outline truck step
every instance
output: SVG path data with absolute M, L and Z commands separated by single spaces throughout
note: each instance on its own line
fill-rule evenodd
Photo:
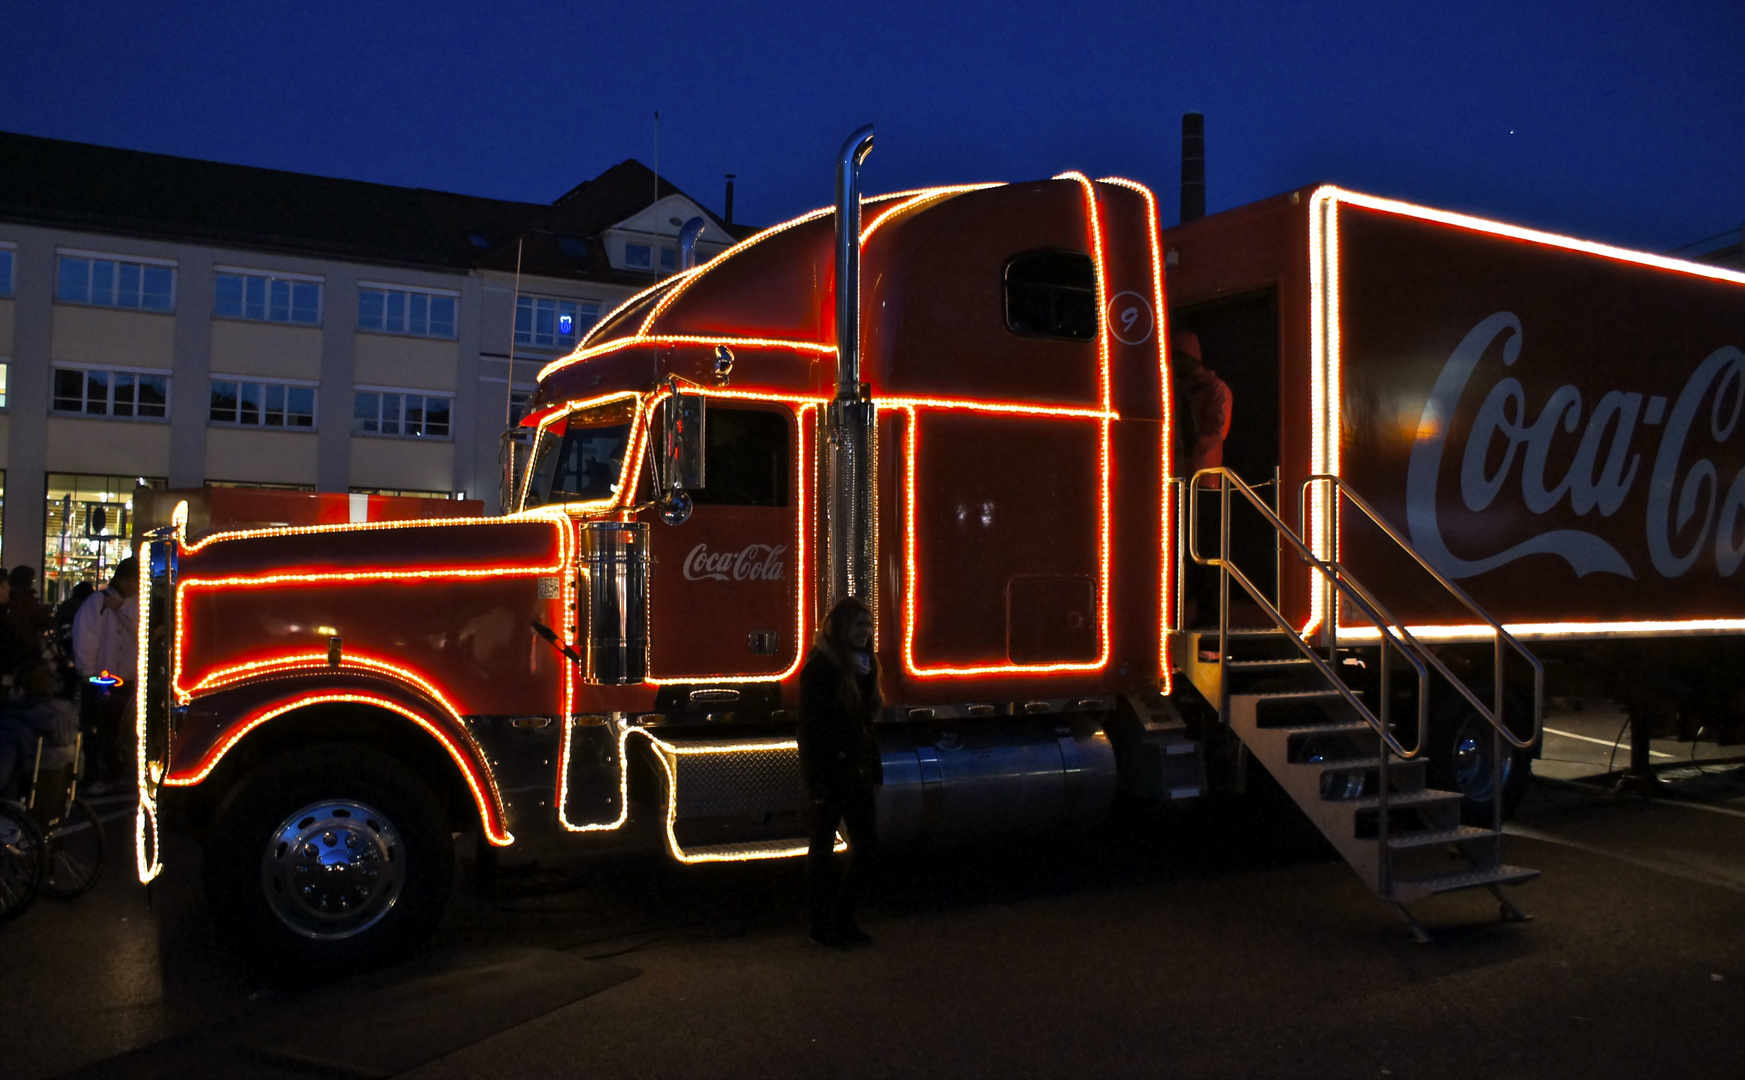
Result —
M 1407 903 L 1427 896 L 1476 888 L 1518 884 L 1535 879 L 1539 874 L 1539 870 L 1509 865 L 1502 865 L 1494 868 L 1466 870 L 1430 875 L 1394 879 L 1390 900 Z
M 1461 793 L 1430 789 L 1420 791 L 1391 794 L 1387 801 L 1389 810 L 1404 809 L 1416 809 L 1451 804 L 1458 805 L 1463 799 Z M 1379 808 L 1380 800 L 1378 796 L 1367 796 L 1341 804 L 1357 810 L 1373 810 Z
M 1390 833 L 1387 843 L 1388 848 L 1394 850 L 1407 850 L 1446 845 L 1457 845 L 1468 842 L 1493 838 L 1499 835 L 1489 830 L 1471 826 L 1460 826 L 1452 829 L 1420 830 L 1401 833 Z

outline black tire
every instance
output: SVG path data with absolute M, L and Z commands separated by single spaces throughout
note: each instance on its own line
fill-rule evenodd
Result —
M 243 952 L 295 978 L 330 977 L 377 967 L 401 958 L 423 943 L 439 923 L 453 885 L 453 842 L 445 816 L 429 785 L 391 757 L 354 745 L 328 743 L 267 762 L 244 780 L 222 810 L 208 837 L 204 867 L 205 891 L 210 909 L 227 937 Z
M 1462 793 L 1461 821 L 1469 825 L 1488 827 L 1493 823 L 1495 779 L 1493 773 L 1493 730 L 1487 721 L 1454 691 L 1433 698 L 1430 720 L 1426 779 L 1431 788 Z M 1503 820 L 1511 818 L 1524 793 L 1531 771 L 1532 750 L 1514 748 L 1505 741 L 1502 747 L 1505 754 L 1502 793 Z M 1531 712 L 1531 695 L 1519 690 L 1505 691 L 1504 715 L 1513 731 L 1526 731 Z M 1482 702 L 1490 698 L 1489 688 L 1473 690 Z
M 59 900 L 70 900 L 88 893 L 101 877 L 106 858 L 106 840 L 104 826 L 97 812 L 83 799 L 72 802 L 64 819 L 45 839 L 44 850 L 45 869 L 40 888 L 44 894 Z
M 0 802 L 0 924 L 15 918 L 34 902 L 43 874 L 43 849 L 41 833 L 25 807 L 9 800 Z

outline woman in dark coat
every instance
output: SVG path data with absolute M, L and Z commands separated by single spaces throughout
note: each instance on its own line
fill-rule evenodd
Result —
M 870 944 L 871 939 L 857 927 L 853 913 L 856 886 L 877 852 L 874 788 L 882 779 L 879 755 L 870 725 L 882 705 L 878 662 L 871 649 L 872 617 L 866 605 L 856 598 L 839 600 L 824 620 L 801 675 L 801 701 L 798 741 L 801 770 L 807 792 L 810 836 L 806 872 L 813 942 L 832 947 Z M 832 854 L 839 825 L 848 844 L 847 865 L 839 878 L 833 869 Z

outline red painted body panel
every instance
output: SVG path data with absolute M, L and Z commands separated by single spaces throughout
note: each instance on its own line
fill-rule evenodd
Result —
M 1739 507 L 1745 501 L 1745 428 L 1737 423 L 1745 392 L 1745 282 L 1715 271 L 1364 197 L 1342 195 L 1337 210 L 1337 291 L 1328 310 L 1336 338 L 1336 414 L 1324 420 L 1339 448 L 1340 473 L 1419 549 L 1502 622 L 1559 635 L 1672 632 L 1695 620 L 1721 632 L 1745 629 L 1745 611 L 1737 601 Z M 1268 286 L 1279 288 L 1280 442 L 1287 521 L 1296 519 L 1297 482 L 1311 471 L 1313 349 L 1310 285 L 1312 187 L 1308 188 L 1167 231 L 1164 243 L 1180 260 L 1170 275 L 1170 303 L 1178 309 Z M 1469 624 L 1473 620 L 1384 536 L 1347 513 L 1339 557 L 1407 623 L 1434 626 Z M 1287 558 L 1287 612 L 1301 624 L 1310 618 L 1308 575 Z
M 553 649 L 534 635 L 530 624 L 536 618 L 555 628 L 565 626 L 560 598 L 540 598 L 539 578 L 561 579 L 570 546 L 567 522 L 538 519 L 272 534 L 213 540 L 184 550 L 180 560 L 177 686 L 185 695 L 224 679 L 238 666 L 267 664 L 284 657 L 327 651 L 330 636 L 342 638 L 342 653 L 368 656 L 406 668 L 436 685 L 460 714 L 553 714 L 562 711 L 563 663 Z

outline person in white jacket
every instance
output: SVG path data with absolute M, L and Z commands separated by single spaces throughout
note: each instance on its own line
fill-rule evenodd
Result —
M 108 586 L 87 599 L 75 616 L 72 633 L 74 661 L 81 678 L 81 718 L 93 737 L 92 763 L 98 784 L 108 786 L 129 776 L 121 749 L 134 698 L 133 683 L 137 675 L 137 561 L 131 557 L 118 564 Z M 105 672 L 122 681 L 109 687 L 90 681 Z M 100 793 L 93 784 L 91 794 Z

